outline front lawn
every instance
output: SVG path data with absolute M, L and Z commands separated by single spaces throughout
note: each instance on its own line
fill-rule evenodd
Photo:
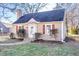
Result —
M 79 48 L 77 47 L 65 44 L 55 44 L 47 45 L 49 44 L 45 45 L 47 44 L 42 45 L 44 44 L 33 43 L 29 43 L 29 44 L 18 45 L 16 46 L 12 46 L 9 48 L 10 47 L 6 47 L 6 50 L 4 47 L 1 51 L 0 49 L 0 55 L 5 56 L 55 56 L 53 55 L 58 56 L 67 56 L 78 55 L 79 57 Z

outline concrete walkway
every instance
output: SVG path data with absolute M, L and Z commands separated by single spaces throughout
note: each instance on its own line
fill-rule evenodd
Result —
M 23 41 L 19 41 L 15 40 L 15 42 L 9 42 L 14 40 L 12 40 L 3 42 L 0 42 L 0 46 L 7 46 L 11 45 L 9 46 L 13 45 L 17 45 L 29 43 L 34 39 L 26 39 Z

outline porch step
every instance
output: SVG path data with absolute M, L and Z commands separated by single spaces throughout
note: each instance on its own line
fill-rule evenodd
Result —
M 57 40 L 52 36 L 48 35 L 44 34 L 45 35 L 41 35 L 39 39 L 48 40 Z

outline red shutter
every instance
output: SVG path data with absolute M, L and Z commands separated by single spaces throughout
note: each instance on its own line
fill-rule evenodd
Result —
M 43 25 L 43 34 L 45 34 L 45 25 Z
M 20 28 L 18 27 L 20 26 L 16 25 L 16 31 Z
M 55 25 L 53 23 L 52 25 L 52 29 L 55 29 Z

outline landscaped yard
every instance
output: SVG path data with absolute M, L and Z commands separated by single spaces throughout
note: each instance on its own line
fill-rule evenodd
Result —
M 30 43 L 28 44 L 18 45 L 14 46 L 10 46 L 0 47 L 0 55 L 7 56 L 54 56 L 54 55 L 58 56 L 62 56 L 62 55 L 66 56 L 77 55 L 79 56 L 79 51 L 78 42 L 77 44 L 67 43 L 62 44 L 54 43 Z

